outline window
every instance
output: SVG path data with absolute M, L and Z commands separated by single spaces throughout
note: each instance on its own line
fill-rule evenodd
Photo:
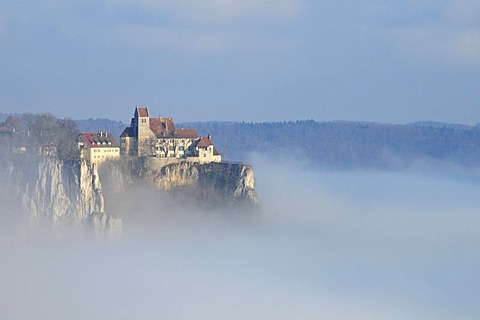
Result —
M 206 157 L 206 154 L 204 152 L 203 157 Z
M 173 146 L 169 146 L 169 150 L 175 150 L 175 147 Z
M 172 158 L 176 156 L 173 154 L 171 154 L 170 157 L 172 157 Z
M 179 149 L 180 151 L 184 151 L 184 147 L 182 146 L 180 146 Z

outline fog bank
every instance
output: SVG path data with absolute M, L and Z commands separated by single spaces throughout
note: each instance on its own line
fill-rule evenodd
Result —
M 249 219 L 238 219 L 238 214 L 194 212 L 162 207 L 165 200 L 148 193 L 149 204 L 135 212 L 121 213 L 133 219 L 138 214 L 138 223 L 130 229 L 126 225 L 123 239 L 102 240 L 66 235 L 33 236 L 20 232 L 3 232 L 0 247 L 0 310 L 4 319 L 326 319 L 406 319 L 471 318 L 479 315 L 478 295 L 480 257 L 475 251 L 480 238 L 480 182 L 470 175 L 466 180 L 460 175 L 370 171 L 323 171 L 311 169 L 306 165 L 285 160 L 276 161 L 254 155 L 251 159 L 255 169 L 258 194 L 262 197 L 263 212 Z

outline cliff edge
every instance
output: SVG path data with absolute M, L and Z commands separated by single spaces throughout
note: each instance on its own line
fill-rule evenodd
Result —
M 253 168 L 249 165 L 237 163 L 208 163 L 202 164 L 194 162 L 183 161 L 168 163 L 165 159 L 149 157 L 132 157 L 102 164 L 100 174 L 105 187 L 106 199 L 128 194 L 133 187 L 141 185 L 149 189 L 159 191 L 165 196 L 180 203 L 179 205 L 192 205 L 204 209 L 222 209 L 226 208 L 245 209 L 255 208 L 260 204 L 255 189 L 254 175 Z
M 253 169 L 250 165 L 234 163 L 210 163 L 202 164 L 185 161 L 172 162 L 150 157 L 135 157 L 103 162 L 100 166 L 88 164 L 85 160 L 60 160 L 49 157 L 14 155 L 10 159 L 0 161 L 0 177 L 4 183 L 0 188 L 0 206 L 2 210 L 0 221 L 10 218 L 36 225 L 78 227 L 93 231 L 96 235 L 107 235 L 118 234 L 122 228 L 122 219 L 128 217 L 128 222 L 133 223 L 142 215 L 149 214 L 157 216 L 190 212 L 212 211 L 227 209 L 221 212 L 246 212 L 258 208 L 259 202 L 255 190 Z M 115 212 L 116 216 L 106 214 Z
M 1 177 L 4 182 L 1 200 L 2 206 L 8 217 L 13 218 L 23 217 L 25 221 L 35 224 L 41 224 L 53 226 L 66 225 L 66 226 L 83 227 L 98 235 L 118 233 L 121 229 L 121 220 L 105 213 L 104 200 L 100 181 L 96 166 L 90 166 L 83 160 L 59 160 L 54 158 L 19 155 L 8 160 L 1 161 Z

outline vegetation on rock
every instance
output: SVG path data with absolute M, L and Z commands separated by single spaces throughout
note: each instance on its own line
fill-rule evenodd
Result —
M 16 152 L 57 157 L 62 160 L 71 159 L 79 159 L 79 156 L 76 139 L 79 133 L 79 130 L 75 121 L 67 118 L 60 119 L 48 113 L 35 114 L 29 113 L 24 113 L 17 115 L 7 117 L 4 122 L 0 124 L 2 127 L 14 129 L 15 131 L 11 137 L 3 137 L 3 141 L 2 146 L 7 147 Z

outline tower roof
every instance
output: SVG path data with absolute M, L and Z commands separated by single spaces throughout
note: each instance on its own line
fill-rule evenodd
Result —
M 120 136 L 121 137 L 134 137 L 134 131 L 132 127 L 127 127 L 127 129 L 126 127 Z
M 135 116 L 138 117 L 149 117 L 149 112 L 147 107 L 136 107 L 135 112 Z

